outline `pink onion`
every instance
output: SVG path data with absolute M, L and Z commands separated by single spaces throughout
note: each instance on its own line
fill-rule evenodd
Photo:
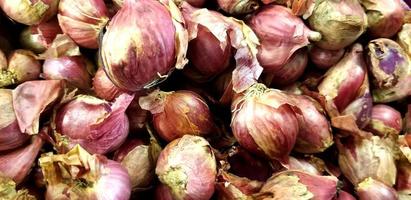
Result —
M 155 190 L 155 200 L 174 200 L 172 195 L 171 194 L 170 189 L 165 185 L 161 183 L 159 184 L 158 184 Z
M 59 80 L 41 80 L 37 81 L 28 81 L 17 86 L 13 91 L 13 106 L 21 133 L 26 133 L 31 135 L 39 133 L 39 124 L 40 118 L 42 113 L 48 110 L 62 95 L 64 87 L 64 83 Z
M 121 163 L 122 166 L 127 170 L 130 177 L 132 189 L 135 190 L 141 190 L 150 186 L 153 182 L 155 175 L 154 171 L 156 162 L 161 149 L 159 145 L 155 143 L 149 145 L 145 145 L 143 141 L 139 139 L 133 139 L 131 140 L 127 140 L 122 146 L 118 148 L 114 155 L 114 160 Z
M 356 188 L 359 198 L 359 200 L 397 200 L 398 198 L 397 192 L 391 187 L 390 187 L 379 181 L 372 178 L 368 178 L 366 179 L 357 185 L 359 186 Z
M 22 145 L 29 139 L 28 135 L 21 132 L 19 128 L 17 119 L 14 110 L 13 105 L 12 90 L 6 89 L 0 89 L 0 109 L 2 113 L 0 117 L 0 151 L 2 151 L 16 148 Z
M 371 118 L 370 122 L 366 128 L 369 131 L 377 135 L 382 136 L 392 136 L 396 137 L 400 132 L 402 129 L 402 122 L 401 113 L 389 106 L 383 104 L 373 105 L 372 111 Z
M 294 157 L 290 157 L 289 161 L 289 165 L 287 167 L 288 169 L 297 170 L 312 174 L 318 175 L 322 175 L 325 169 L 324 168 L 326 167 L 324 161 L 320 159 L 313 156 L 309 157 L 299 158 Z
M 259 8 L 259 4 L 258 1 L 252 0 L 217 0 L 218 5 L 221 9 L 229 14 L 234 15 L 241 15 L 250 13 L 258 9 Z
M 96 94 L 96 96 L 105 100 L 110 101 L 114 100 L 117 97 L 124 91 L 122 90 L 113 84 L 104 71 L 103 68 L 99 67 L 93 79 L 92 86 L 93 84 L 93 89 Z
M 411 23 L 407 23 L 403 25 L 401 30 L 398 32 L 397 37 L 397 42 L 410 57 L 411 55 L 411 40 L 409 37 L 409 36 L 411 33 Z
M 273 175 L 263 186 L 259 194 L 256 199 L 296 199 L 307 199 L 328 200 L 332 199 L 336 195 L 337 191 L 337 185 L 338 179 L 333 176 L 323 176 L 315 175 L 295 170 L 287 170 Z
M 355 117 L 358 127 L 363 128 L 368 124 L 371 113 L 372 103 L 369 87 L 366 64 L 363 58 L 363 49 L 361 45 L 357 43 L 352 46 L 349 51 L 347 51 L 342 59 L 335 65 L 328 70 L 320 84 L 318 86 L 319 93 L 324 96 L 331 106 L 336 108 L 342 115 L 352 115 Z
M 38 79 L 41 72 L 41 66 L 40 62 L 36 59 L 34 54 L 31 51 L 19 49 L 12 52 L 12 53 L 9 57 L 7 70 L 0 71 L 0 87 L 3 87 L 24 82 L 26 81 Z
M 311 28 L 316 31 L 320 32 L 323 37 L 320 41 L 314 43 L 321 48 L 331 50 L 338 50 L 347 47 L 360 37 L 365 31 L 367 27 L 367 17 L 358 0 L 349 0 L 335 1 L 322 0 L 314 2 L 316 5 L 312 14 L 308 19 Z
M 404 159 L 406 160 L 402 160 L 397 163 L 398 170 L 396 184 L 396 190 L 397 190 L 399 194 L 404 194 L 411 195 L 411 164 L 408 160 Z
M 171 72 L 173 68 L 182 69 L 186 62 L 185 56 L 187 45 L 187 34 L 181 23 L 183 21 L 180 13 L 171 0 L 164 4 L 158 1 L 150 0 L 126 0 L 123 6 L 108 24 L 107 31 L 104 35 L 100 50 L 105 72 L 112 82 L 120 88 L 132 91 L 136 91 L 151 87 L 166 77 Z M 135 20 L 137 19 L 147 19 L 145 20 Z
M 108 21 L 108 12 L 105 4 L 103 0 L 60 0 L 58 17 L 59 23 L 64 33 L 68 35 L 79 45 L 83 47 L 95 49 L 99 48 L 99 35 L 102 30 Z
M 67 141 L 62 143 L 62 148 L 70 148 L 77 144 L 79 144 L 89 152 L 93 153 L 104 154 L 118 148 L 125 140 L 128 134 L 129 128 L 129 122 L 125 112 L 126 109 L 132 100 L 134 96 L 124 93 L 117 98 L 113 103 L 110 103 L 92 96 L 80 95 L 59 109 L 56 116 L 55 120 L 57 135 L 60 135 L 62 141 Z
M 261 188 L 263 184 L 263 182 L 255 181 L 245 178 L 236 176 L 236 175 L 228 173 L 221 169 L 218 176 L 218 180 L 216 184 L 217 195 L 219 200 L 245 199 L 252 199 L 252 195 L 258 192 Z
M 16 21 L 23 24 L 30 25 L 38 24 L 51 18 L 56 14 L 58 5 L 60 0 L 37 0 L 33 1 L 21 0 L 0 0 L 0 6 L 7 16 Z
M 211 134 L 215 129 L 215 127 L 211 113 L 207 104 L 203 98 L 194 92 L 183 90 L 172 92 L 165 92 L 157 90 L 144 97 L 140 97 L 139 104 L 145 110 L 149 110 L 152 114 L 154 127 L 160 136 L 162 138 L 167 141 L 171 141 L 182 136 L 187 134 L 203 136 Z
M 257 47 L 259 43 L 257 37 L 250 28 L 242 21 L 226 17 L 220 13 L 206 9 L 198 9 L 194 8 L 187 3 L 183 2 L 180 7 L 188 28 L 189 40 L 189 57 L 193 64 L 194 68 L 188 68 L 186 74 L 193 79 L 200 81 L 205 81 L 219 74 L 229 67 L 229 62 L 232 57 L 232 52 L 235 48 L 234 60 L 236 61 L 236 66 L 232 73 L 233 90 L 237 92 L 242 92 L 257 81 L 262 72 L 262 68 L 257 59 Z
M 141 132 L 145 130 L 147 130 L 146 129 L 145 125 L 148 120 L 150 116 L 150 112 L 141 108 L 139 104 L 139 99 L 142 94 L 135 94 L 135 96 L 133 100 L 128 107 L 126 111 L 127 117 L 128 115 L 129 123 L 130 127 L 129 128 L 130 132 L 135 133 Z
M 183 2 L 186 2 L 195 7 L 199 8 L 203 7 L 206 2 L 206 0 L 177 0 L 174 2 L 178 5 L 179 5 Z M 125 1 L 126 0 L 113 0 L 114 5 L 119 8 L 121 8 L 123 5 Z
M 345 49 L 333 50 L 328 50 L 315 46 L 313 46 L 309 51 L 310 60 L 315 64 L 315 66 L 321 69 L 328 69 L 339 62 L 343 56 L 345 51 Z
M 367 15 L 368 23 L 368 30 L 372 36 L 378 38 L 382 37 L 389 38 L 396 34 L 401 28 L 403 24 L 404 20 L 404 10 L 400 0 L 361 0 L 360 2 L 365 9 Z
M 400 45 L 390 39 L 380 38 L 369 42 L 368 47 L 368 54 L 367 59 L 370 73 L 372 76 L 372 82 L 374 86 L 373 93 L 373 100 L 376 102 L 389 102 L 398 100 L 407 97 L 411 92 L 411 87 L 409 87 L 411 83 L 411 61 L 410 59 Z
M 296 110 L 300 114 L 299 109 L 290 102 L 288 96 L 279 90 L 269 89 L 262 84 L 258 83 L 250 87 L 243 95 L 236 97 L 231 106 L 232 115 L 231 122 L 231 127 L 234 135 L 242 147 L 254 153 L 265 156 L 271 159 L 287 162 L 289 154 L 294 146 L 299 129 L 298 120 Z
M 52 19 L 52 20 L 45 22 L 43 22 L 37 25 L 33 25 L 28 27 L 23 30 L 20 36 L 20 42 L 22 46 L 35 52 L 36 53 L 41 53 L 45 51 L 51 44 L 54 39 L 55 39 L 56 35 L 62 33 L 62 30 L 61 30 L 59 25 L 57 19 Z
M 339 165 L 342 172 L 352 184 L 357 185 L 365 179 L 369 177 L 381 181 L 389 186 L 393 186 L 396 180 L 396 175 L 397 171 L 394 158 L 393 152 L 387 139 L 382 139 L 377 136 L 373 136 L 370 138 L 358 139 L 354 139 L 351 137 L 337 140 L 337 145 L 339 152 Z
M 21 189 L 17 190 L 16 187 L 16 183 L 12 180 L 10 178 L 2 177 L 0 175 L 0 188 L 2 188 L 2 198 L 7 199 L 15 199 L 32 200 L 36 200 L 36 198 L 30 194 L 29 195 L 29 191 L 26 189 Z
M 286 64 L 277 70 L 272 72 L 268 72 L 265 76 L 264 79 L 267 83 L 269 85 L 282 86 L 286 86 L 294 82 L 301 77 L 305 70 L 308 62 L 307 50 L 305 49 L 299 49 L 291 56 Z
M 275 2 L 276 4 L 280 4 L 288 7 L 291 9 L 293 14 L 297 16 L 301 16 L 305 19 L 309 17 L 312 13 L 315 6 L 315 1 L 313 0 L 263 0 L 261 1 L 265 4 L 271 4 L 269 3 Z
M 19 148 L 11 151 L 5 152 L 0 153 L 0 172 L 1 176 L 8 177 L 12 179 L 16 184 L 20 184 L 26 177 L 29 173 L 35 161 L 40 150 L 43 145 L 43 140 L 38 136 L 33 136 L 32 143 L 24 147 Z
M 158 159 L 156 169 L 156 173 L 158 176 L 160 181 L 170 189 L 173 199 L 180 200 L 187 199 L 206 200 L 210 199 L 214 192 L 214 184 L 217 172 L 216 165 L 216 161 L 210 145 L 206 140 L 199 136 L 186 135 L 169 143 L 161 153 Z
M 338 193 L 338 195 L 335 200 L 356 200 L 356 198 L 349 193 L 345 191 L 341 190 Z
M 122 167 L 120 163 L 110 160 L 103 156 L 99 155 L 91 155 L 78 145 L 66 154 L 53 155 L 53 153 L 49 153 L 43 154 L 39 160 L 47 185 L 45 200 L 58 199 L 65 199 L 108 200 L 127 200 L 130 198 L 131 190 L 131 185 L 127 171 L 127 170 Z
M 256 34 L 259 39 L 261 44 L 258 49 L 258 59 L 260 63 L 266 71 L 275 72 L 288 62 L 291 57 L 297 50 L 306 46 L 312 41 L 317 41 L 321 39 L 321 34 L 310 30 L 299 17 L 292 14 L 290 9 L 277 5 L 267 5 L 252 16 L 248 23 L 251 28 Z
M 94 67 L 91 62 L 86 59 L 85 57 L 81 56 L 74 56 L 70 57 L 66 56 L 62 56 L 64 57 L 46 59 L 43 65 L 43 72 L 42 74 L 43 78 L 50 80 L 65 80 L 74 86 L 84 90 L 89 90 L 91 87 L 91 74 L 90 74 Z

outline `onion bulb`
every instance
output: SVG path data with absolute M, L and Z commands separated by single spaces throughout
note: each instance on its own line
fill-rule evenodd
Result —
M 360 200 L 397 200 L 398 198 L 397 192 L 391 187 L 390 187 L 379 181 L 372 178 L 366 178 L 365 180 L 358 184 L 358 186 L 356 189 Z
M 315 65 L 317 67 L 321 69 L 327 69 L 338 63 L 341 58 L 343 57 L 345 50 L 346 49 L 332 50 L 328 50 L 315 46 L 314 46 L 310 48 L 309 53 L 310 59 Z
M 16 21 L 23 24 L 27 25 L 31 25 L 38 24 L 51 18 L 57 13 L 57 8 L 60 0 L 38 0 L 34 1 L 28 0 L 0 0 L 0 6 L 7 16 Z
M 52 155 L 53 153 L 46 153 L 41 156 L 39 160 L 39 164 L 42 170 L 45 179 L 47 183 L 47 189 L 45 197 L 46 200 L 59 199 L 74 199 L 97 200 L 129 200 L 131 193 L 131 185 L 127 170 L 122 167 L 120 163 L 108 159 L 101 155 L 91 155 L 77 144 L 75 147 L 65 154 Z
M 234 15 L 241 15 L 250 13 L 258 9 L 259 8 L 259 4 L 258 1 L 252 0 L 217 0 L 217 2 L 219 6 L 221 9 L 229 14 Z
M 55 38 L 57 34 L 61 34 L 62 32 L 58 23 L 57 19 L 52 19 L 52 20 L 45 22 L 43 22 L 37 25 L 33 25 L 28 27 L 23 30 L 20 36 L 20 42 L 24 48 L 29 49 L 36 53 L 41 53 L 45 51 L 51 44 L 52 42 Z
M 394 137 L 398 136 L 402 129 L 402 122 L 401 113 L 399 112 L 395 109 L 389 106 L 382 104 L 378 104 L 373 106 L 372 111 L 371 118 L 370 122 L 366 128 L 369 131 L 377 135 L 385 137 L 386 136 L 394 136 Z
M 93 79 L 92 86 L 93 84 L 93 89 L 97 97 L 101 98 L 108 101 L 112 101 L 113 100 L 121 94 L 123 90 L 122 90 L 113 84 L 112 82 L 107 76 L 102 67 L 99 67 Z

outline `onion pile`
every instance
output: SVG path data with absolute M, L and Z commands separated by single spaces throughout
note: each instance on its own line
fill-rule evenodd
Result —
M 181 200 L 411 200 L 411 5 L 409 0 L 102 0 L 0 0 L 0 156 L 0 199 L 42 199 L 127 200 L 132 199 Z

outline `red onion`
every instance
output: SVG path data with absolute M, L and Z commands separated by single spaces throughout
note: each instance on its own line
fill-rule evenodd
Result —
M 383 104 L 373 105 L 372 111 L 371 118 L 370 122 L 366 128 L 366 129 L 374 134 L 381 136 L 394 136 L 396 137 L 401 132 L 402 128 L 402 122 L 401 113 L 389 106 Z
M 320 159 L 313 156 L 309 157 L 301 158 L 291 157 L 290 156 L 289 162 L 288 169 L 303 171 L 307 173 L 318 175 L 322 175 L 325 169 L 324 168 L 326 167 L 324 161 Z
M 356 198 L 349 193 L 342 190 L 341 189 L 338 193 L 338 197 L 335 198 L 335 200 L 356 200 Z
M 0 151 L 8 150 L 13 149 L 22 145 L 29 139 L 28 135 L 21 132 L 18 125 L 18 121 L 17 121 L 12 102 L 12 90 L 6 89 L 0 89 L 0 110 L 3 112 L 0 116 Z
M 178 5 L 179 5 L 183 2 L 186 2 L 195 7 L 199 8 L 203 7 L 206 2 L 206 0 L 177 0 L 174 2 Z M 125 1 L 126 0 L 113 0 L 115 6 L 119 8 L 121 8 L 123 5 Z
M 313 0 L 263 0 L 261 1 L 265 4 L 271 4 L 269 3 L 275 2 L 276 4 L 280 4 L 288 7 L 291 9 L 293 14 L 297 16 L 301 16 L 305 19 L 309 17 L 312 13 L 315 6 L 315 1 Z
M 404 158 L 407 159 L 411 164 L 411 134 L 407 134 L 405 135 L 400 135 L 397 142 L 398 143 L 398 147 L 400 151 L 400 158 Z
M 128 115 L 129 122 L 130 128 L 129 126 L 130 132 L 136 133 L 144 131 L 146 129 L 145 125 L 149 118 L 150 114 L 150 112 L 141 108 L 139 104 L 139 97 L 143 94 L 135 94 L 135 96 L 133 100 L 128 107 L 126 111 L 127 117 Z
M 29 173 L 32 167 L 43 144 L 43 140 L 38 136 L 34 136 L 31 144 L 21 148 L 6 152 L 0 153 L 0 171 L 2 176 L 12 178 L 16 184 L 20 184 L 26 177 Z
M 103 0 L 60 0 L 58 17 L 59 23 L 64 33 L 68 34 L 77 44 L 83 47 L 95 49 L 99 48 L 99 35 L 102 30 L 108 21 L 108 12 L 105 4 Z
M 16 199 L 31 200 L 35 200 L 37 199 L 33 196 L 29 194 L 28 190 L 24 189 L 20 189 L 18 191 L 16 188 L 16 183 L 12 180 L 8 178 L 4 177 L 0 177 L 0 185 L 2 198 L 7 199 Z
M 396 188 L 399 194 L 404 194 L 411 195 L 411 163 L 406 160 L 402 160 L 397 163 L 397 166 L 398 170 L 396 184 Z
M 377 136 L 372 136 L 370 139 L 354 139 L 351 137 L 337 140 L 337 145 L 339 152 L 339 162 L 340 168 L 344 176 L 348 178 L 352 184 L 357 185 L 366 178 L 370 177 L 381 181 L 389 186 L 393 186 L 395 182 L 397 170 L 395 164 L 394 156 L 387 139 L 382 139 Z
M 372 36 L 378 38 L 382 37 L 389 38 L 396 34 L 401 28 L 403 24 L 404 20 L 404 10 L 400 0 L 361 0 L 360 2 L 365 9 L 367 15 L 368 21 L 368 30 Z
M 288 62 L 290 58 L 297 50 L 306 46 L 311 42 L 308 41 L 317 41 L 321 39 L 321 34 L 310 30 L 299 17 L 292 14 L 290 9 L 277 5 L 268 5 L 263 8 L 253 15 L 248 22 L 249 25 L 259 38 L 261 44 L 258 49 L 258 60 L 267 72 L 268 71 L 275 72 Z
M 302 116 L 298 118 L 299 122 L 299 131 L 294 149 L 295 151 L 303 153 L 317 153 L 322 152 L 333 144 L 333 137 L 330 125 L 321 106 L 318 102 L 308 96 L 300 95 L 289 94 L 289 98 L 293 101 L 295 106 L 297 106 L 301 110 Z
M 126 109 L 132 100 L 134 96 L 124 93 L 117 98 L 113 103 L 110 103 L 92 96 L 80 95 L 59 109 L 56 116 L 55 121 L 57 134 L 61 134 L 62 140 L 67 142 L 63 143 L 62 149 L 67 148 L 71 149 L 75 144 L 79 144 L 89 152 L 97 154 L 104 154 L 118 148 L 125 140 L 128 134 L 129 128 L 129 122 L 125 112 Z
M 63 81 L 57 80 L 41 80 L 37 81 L 28 81 L 19 85 L 13 91 L 13 106 L 21 133 L 26 133 L 32 135 L 38 133 L 39 129 L 39 121 L 42 113 L 52 106 L 52 104 L 56 102 L 58 98 L 62 96 L 64 85 Z
M 9 57 L 7 70 L 0 71 L 0 87 L 3 87 L 24 82 L 26 81 L 38 79 L 41 72 L 41 66 L 40 62 L 36 59 L 34 54 L 31 51 L 19 49 L 14 51 Z
M 321 47 L 313 46 L 309 51 L 310 60 L 315 64 L 315 66 L 321 69 L 328 69 L 339 62 L 343 56 L 345 51 L 345 49 L 333 50 L 328 50 L 319 48 Z
M 186 62 L 185 56 L 187 45 L 187 34 L 181 25 L 182 17 L 174 4 L 170 1 L 166 4 L 152 0 L 126 0 L 123 6 L 108 24 L 107 31 L 104 35 L 100 50 L 105 72 L 112 82 L 120 88 L 132 91 L 136 91 L 151 87 L 167 77 L 174 67 L 181 70 Z M 146 20 L 134 20 L 136 19 L 148 19 Z
M 301 77 L 305 70 L 308 62 L 307 50 L 304 48 L 305 49 L 300 49 L 298 50 L 291 56 L 286 64 L 277 70 L 272 72 L 268 72 L 264 78 L 265 81 L 271 84 L 267 84 L 269 85 L 282 86 L 286 86 L 290 84 L 295 82 L 297 79 Z
M 114 100 L 117 97 L 124 91 L 122 90 L 113 84 L 104 71 L 103 68 L 99 67 L 93 79 L 93 89 L 96 94 L 96 96 L 105 100 L 110 101 Z
M 354 115 L 358 126 L 362 128 L 368 124 L 370 115 L 371 115 L 372 101 L 370 93 L 366 66 L 363 57 L 363 47 L 359 44 L 354 44 L 350 49 L 338 63 L 328 70 L 324 76 L 324 78 L 318 86 L 319 93 L 325 97 L 325 99 L 343 115 Z
M 71 56 L 73 57 L 66 56 L 62 56 L 64 57 L 46 59 L 43 65 L 43 72 L 42 74 L 43 78 L 50 80 L 65 80 L 74 86 L 84 90 L 89 90 L 91 87 L 91 77 L 90 73 L 94 67 L 92 63 L 82 56 Z
M 155 175 L 154 171 L 156 162 L 161 149 L 159 145 L 155 143 L 149 145 L 145 145 L 143 141 L 139 139 L 133 139 L 131 140 L 127 140 L 115 153 L 113 159 L 121 164 L 127 170 L 130 177 L 132 189 L 135 190 L 143 189 L 149 187 L 152 183 L 154 179 Z
M 156 188 L 155 191 L 155 200 L 174 200 L 168 187 L 163 184 L 159 183 Z
M 0 6 L 7 16 L 16 21 L 27 25 L 31 25 L 38 24 L 41 22 L 46 21 L 51 18 L 56 14 L 59 1 L 57 0 L 37 0 L 33 1 L 21 0 L 0 0 Z
M 46 200 L 57 199 L 78 199 L 111 200 L 127 200 L 130 198 L 131 190 L 131 185 L 127 171 L 127 170 L 122 167 L 120 163 L 110 160 L 103 156 L 99 155 L 91 155 L 78 145 L 66 154 L 54 155 L 50 152 L 42 155 L 39 161 L 41 167 L 47 184 Z
M 61 30 L 59 25 L 57 19 L 56 19 L 51 20 L 46 22 L 43 22 L 37 25 L 33 25 L 28 27 L 23 30 L 20 36 L 20 42 L 22 46 L 35 52 L 36 53 L 41 53 L 45 51 L 51 44 L 54 39 L 55 39 L 56 35 L 62 33 L 62 30 Z
M 358 184 L 358 187 L 356 188 L 359 198 L 359 200 L 397 200 L 398 198 L 397 192 L 391 187 L 390 187 L 379 181 L 375 180 L 372 178 L 368 178 Z
M 219 200 L 223 200 L 244 199 L 252 199 L 252 195 L 258 192 L 261 188 L 263 184 L 263 182 L 255 181 L 245 178 L 236 176 L 236 175 L 228 173 L 221 169 L 218 176 L 218 180 L 216 184 L 217 195 Z
M 184 135 L 184 136 L 169 143 L 161 153 L 157 162 L 156 173 L 158 176 L 160 181 L 170 189 L 173 199 L 180 200 L 187 199 L 206 200 L 210 199 L 214 192 L 214 184 L 216 176 L 216 160 L 209 144 L 206 140 L 198 136 Z
M 312 29 L 321 33 L 323 37 L 320 41 L 315 43 L 315 44 L 321 48 L 331 50 L 338 50 L 347 47 L 360 37 L 365 31 L 367 27 L 367 16 L 365 13 L 358 0 L 349 0 L 335 1 L 321 0 L 315 2 L 316 6 L 312 14 L 308 19 L 309 24 Z
M 400 45 L 390 39 L 380 38 L 369 42 L 368 47 L 368 53 L 367 60 L 369 65 L 370 73 L 372 76 L 372 82 L 374 86 L 373 95 L 373 100 L 376 102 L 389 102 L 398 100 L 408 96 L 411 92 L 411 87 L 409 87 L 411 83 L 411 61 L 410 59 Z
M 271 159 L 276 159 L 280 161 L 287 162 L 289 154 L 294 146 L 299 129 L 299 127 L 296 110 L 301 113 L 298 108 L 292 105 L 289 101 L 289 97 L 284 93 L 279 90 L 269 89 L 262 84 L 258 83 L 250 87 L 242 96 L 238 96 L 233 102 L 231 108 L 232 114 L 231 123 L 231 127 L 234 135 L 242 147 L 254 153 L 265 156 Z
M 258 195 L 257 199 L 307 199 L 328 200 L 332 199 L 336 195 L 337 191 L 337 185 L 338 179 L 333 176 L 323 176 L 315 175 L 295 170 L 289 170 L 275 174 L 265 183 L 260 191 L 260 195 Z
M 45 59 L 58 58 L 66 56 L 80 56 L 81 54 L 80 50 L 76 43 L 68 36 L 65 34 L 58 34 L 53 41 L 48 49 L 43 53 L 38 56 L 41 59 Z
M 190 43 L 189 48 L 189 57 L 193 64 L 194 68 L 188 68 L 186 74 L 193 79 L 198 79 L 201 81 L 207 80 L 219 74 L 229 67 L 229 62 L 232 57 L 231 52 L 231 48 L 236 49 L 234 57 L 237 65 L 232 73 L 233 85 L 233 90 L 240 93 L 256 82 L 262 72 L 262 68 L 258 62 L 256 54 L 257 52 L 258 39 L 251 29 L 242 21 L 226 17 L 217 12 L 204 9 L 197 9 L 192 7 L 187 3 L 183 2 L 180 7 L 185 21 L 187 25 Z
M 398 35 L 397 42 L 410 57 L 411 55 L 411 40 L 409 37 L 409 36 L 411 33 L 411 23 L 408 23 L 403 25 L 401 30 L 398 32 L 397 37 Z
M 218 5 L 221 9 L 229 14 L 234 15 L 241 15 L 250 13 L 258 9 L 259 8 L 259 4 L 258 1 L 252 0 L 217 0 Z
M 183 90 L 172 92 L 165 92 L 157 90 L 144 97 L 140 97 L 139 103 L 142 109 L 150 111 L 153 116 L 153 124 L 160 137 L 167 141 L 171 141 L 182 136 L 187 134 L 204 136 L 213 133 L 215 127 L 211 113 L 207 104 L 203 98 L 194 92 Z

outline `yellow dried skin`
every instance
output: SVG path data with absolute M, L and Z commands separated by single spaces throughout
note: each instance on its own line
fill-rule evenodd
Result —
M 13 72 L 6 70 L 2 70 L 4 71 L 0 71 L 0 88 L 9 86 L 14 84 L 17 83 L 17 77 Z
M 28 191 L 24 189 L 16 190 L 16 183 L 12 180 L 11 179 L 0 176 L 0 199 L 9 200 L 35 200 L 36 198 L 28 193 Z
M 311 200 L 314 196 L 308 189 L 305 185 L 299 182 L 298 176 L 291 174 L 285 173 L 273 177 L 267 180 L 266 184 L 264 185 L 255 199 L 258 200 L 280 200 L 284 199 L 303 200 Z

